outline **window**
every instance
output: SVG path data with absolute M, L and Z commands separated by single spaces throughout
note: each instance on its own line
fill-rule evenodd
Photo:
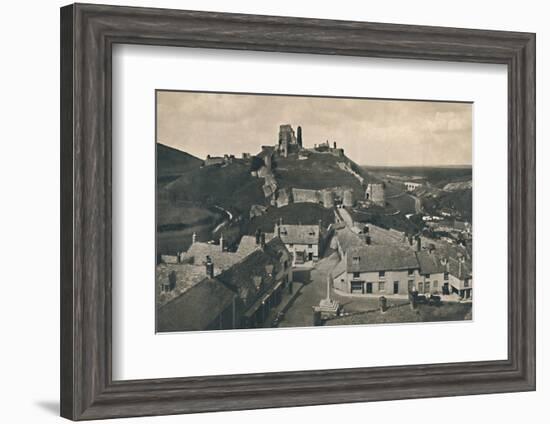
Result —
M 382 282 L 381 280 L 378 284 L 378 291 L 382 292 L 385 291 L 385 288 L 383 280 Z
M 414 290 L 415 288 L 414 284 L 414 280 L 408 280 L 408 291 L 410 292 Z
M 291 248 L 293 248 L 294 244 L 290 243 L 289 246 Z
M 464 283 L 464 287 L 467 288 L 469 287 L 469 280 L 465 280 Z
M 408 269 L 408 276 L 410 276 L 414 275 L 414 269 Z
M 359 264 L 360 260 L 360 257 L 353 257 L 352 259 L 352 263 L 355 265 Z
M 360 278 L 360 272 L 353 272 L 353 278 Z
M 379 271 L 379 276 L 380 278 L 384 278 L 385 276 L 385 271 Z
M 424 287 L 424 291 L 425 293 L 429 293 L 430 291 L 430 282 L 426 281 L 428 282 L 425 282 Z
M 312 244 L 308 244 L 308 248 L 312 249 L 311 248 L 314 246 Z
M 433 282 L 433 287 L 434 289 L 438 289 L 438 282 L 437 280 Z
M 449 280 L 449 272 L 445 272 L 444 275 L 444 279 L 445 281 Z
M 430 278 L 430 274 L 428 272 L 426 275 L 425 273 L 425 278 Z

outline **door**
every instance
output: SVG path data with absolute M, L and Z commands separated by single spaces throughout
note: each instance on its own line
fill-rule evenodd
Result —
M 394 294 L 398 294 L 399 292 L 399 281 L 394 281 L 393 286 L 393 292 Z
M 372 282 L 367 282 L 366 285 L 366 293 L 368 294 L 373 292 L 373 286 Z
M 313 260 L 313 254 L 311 251 L 308 255 L 308 260 L 311 261 Z

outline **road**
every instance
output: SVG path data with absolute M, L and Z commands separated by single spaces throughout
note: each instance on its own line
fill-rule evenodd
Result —
M 279 326 L 282 327 L 301 327 L 313 325 L 313 312 L 312 307 L 318 305 L 321 299 L 326 298 L 326 286 L 327 276 L 332 270 L 338 261 L 338 256 L 336 252 L 328 257 L 323 258 L 317 262 L 315 268 L 307 271 L 295 271 L 296 279 L 304 278 L 306 283 L 296 297 L 287 311 L 284 318 Z

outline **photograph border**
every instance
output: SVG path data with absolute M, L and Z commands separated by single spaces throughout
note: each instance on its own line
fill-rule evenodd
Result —
M 525 391 L 535 390 L 535 228 L 535 34 L 527 33 L 267 16 L 82 4 L 61 7 L 60 119 L 61 251 L 61 330 L 61 416 L 77 420 L 282 407 Z M 508 71 L 508 360 L 398 366 L 118 381 L 112 381 L 112 51 L 114 44 L 132 44 L 407 59 L 500 64 L 507 65 Z

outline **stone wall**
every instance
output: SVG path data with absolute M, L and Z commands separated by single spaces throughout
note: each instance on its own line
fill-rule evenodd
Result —
M 383 183 L 372 183 L 367 185 L 367 187 L 365 195 L 365 199 L 381 206 L 385 206 L 385 191 Z
M 292 190 L 292 195 L 295 203 L 319 203 L 320 199 L 319 198 L 319 190 L 302 189 L 294 188 Z

